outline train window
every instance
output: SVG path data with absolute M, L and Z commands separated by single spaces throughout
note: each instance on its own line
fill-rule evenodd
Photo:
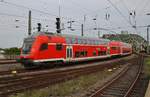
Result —
M 82 44 L 86 43 L 85 42 L 83 38 L 82 40 Z
M 91 44 L 93 45 L 93 40 L 91 40 Z
M 103 51 L 103 55 L 106 55 L 107 54 L 106 51 Z
M 81 44 L 81 39 L 78 38 L 78 44 Z
M 92 40 L 92 45 L 94 45 L 94 40 Z
M 92 45 L 92 40 L 90 40 L 90 45 Z
M 84 56 L 84 51 L 81 51 L 80 54 L 82 56 Z
M 48 48 L 48 44 L 47 43 L 43 43 L 40 48 L 40 51 L 47 50 Z
M 93 56 L 96 56 L 96 51 L 94 51 L 93 54 Z
M 31 43 L 24 43 L 22 49 L 22 53 L 24 54 L 28 54 L 30 52 L 32 45 Z
M 72 43 L 75 44 L 76 43 L 76 39 L 74 38 L 72 38 Z
M 96 45 L 98 45 L 98 41 L 96 39 Z
M 100 56 L 101 55 L 106 55 L 106 51 L 98 51 L 98 55 Z
M 96 44 L 96 40 L 93 40 L 94 44 L 95 46 Z
M 82 39 L 80 39 L 80 44 L 82 44 Z
M 69 44 L 70 44 L 72 40 L 68 37 L 66 37 L 66 43 Z
M 33 38 L 25 38 L 24 41 L 22 49 L 22 53 L 25 54 L 29 54 L 31 50 L 32 46 L 33 43 L 35 39 Z
M 102 55 L 101 54 L 100 50 L 99 52 L 98 50 L 98 56 Z
M 117 47 L 111 47 L 112 50 L 117 50 Z
M 99 44 L 101 44 L 101 41 L 99 39 Z
M 87 40 L 87 44 L 89 45 L 90 44 L 90 40 Z
M 84 43 L 85 44 L 87 44 L 87 40 L 85 38 Z
M 75 53 L 75 57 L 80 57 L 80 52 L 76 51 Z
M 82 44 L 85 44 L 85 40 L 83 38 L 82 40 Z
M 87 56 L 87 51 L 86 52 L 85 50 L 84 55 Z
M 96 42 L 94 41 L 96 40 L 93 40 L 93 44 L 94 46 Z
M 58 43 L 60 44 L 56 44 L 56 50 L 58 50 L 58 51 L 62 50 L 63 47 L 62 44 Z
M 85 44 L 85 40 L 83 38 L 82 40 L 82 44 Z
M 92 40 L 89 40 L 89 44 L 92 45 Z

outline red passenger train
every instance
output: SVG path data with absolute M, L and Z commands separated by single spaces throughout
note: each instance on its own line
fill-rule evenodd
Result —
M 41 65 L 44 63 L 53 63 L 60 62 L 64 63 L 68 62 L 83 61 L 88 60 L 105 58 L 118 55 L 128 55 L 132 53 L 132 46 L 129 44 L 117 41 L 111 41 L 107 39 L 93 38 L 88 38 L 76 36 L 66 35 L 60 35 L 52 33 L 38 33 L 38 34 L 30 36 L 24 39 L 23 47 L 22 48 L 20 58 L 19 58 L 21 63 L 26 67 L 29 67 L 35 65 Z

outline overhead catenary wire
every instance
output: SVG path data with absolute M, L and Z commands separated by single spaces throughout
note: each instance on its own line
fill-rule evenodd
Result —
M 21 5 L 9 2 L 3 0 L 1 1 L 0 2 L 3 3 L 14 6 L 21 8 L 22 8 L 34 11 L 44 14 L 45 14 L 52 16 L 56 16 L 54 17 L 58 16 L 47 12 L 46 12 L 32 8 Z
M 5 16 L 15 17 L 27 19 L 29 18 L 26 16 L 14 14 L 4 13 L 0 12 L 0 15 L 3 16 Z M 55 20 L 45 19 L 43 17 L 43 19 L 36 17 L 38 18 L 32 17 L 33 20 L 38 20 L 49 21 L 53 21 Z
M 92 10 L 84 7 L 78 3 L 73 0 L 70 0 L 68 2 L 73 4 L 71 5 L 75 5 L 79 7 L 78 8 L 80 7 L 80 10 L 85 11 L 83 12 L 87 12 L 85 13 L 83 14 L 88 14 L 86 13 L 90 11 L 90 12 L 94 12 Z
M 107 0 L 116 10 L 122 17 L 123 19 L 124 17 L 124 20 L 128 23 L 133 26 L 134 25 L 130 23 L 130 22 L 122 13 L 116 6 L 117 5 L 113 4 L 110 0 Z
M 141 7 L 141 11 L 140 9 L 138 15 L 139 13 L 139 15 L 143 13 L 145 8 L 147 7 L 150 2 L 149 0 L 145 1 L 145 3 L 142 9 Z
M 17 7 L 26 9 L 37 12 L 48 15 L 55 17 L 57 17 L 59 16 L 48 12 L 47 12 L 36 9 L 22 5 L 17 4 L 10 2 L 6 2 L 8 1 L 1 0 L 0 2 L 2 3 L 6 3 L 5 4 Z M 69 19 L 71 18 L 67 17 L 62 16 L 63 19 Z M 79 21 L 78 20 L 78 22 L 79 22 Z
M 117 1 L 120 2 L 120 1 L 121 0 Z M 55 16 L 57 16 L 56 14 Z M 78 23 L 80 23 L 79 21 Z M 22 5 L 21 4 L 21 6 L 22 6 Z M 109 6 L 109 8 L 110 8 L 110 7 Z M 40 12 L 41 12 L 41 11 L 40 10 Z M 68 19 L 68 18 L 67 17 L 67 19 Z M 43 18 L 43 20 L 44 20 L 44 19 Z
M 136 23 L 135 24 L 134 26 L 130 21 L 130 20 L 127 19 L 117 7 L 115 4 L 114 4 L 109 0 L 107 0 L 116 10 L 124 19 L 125 21 L 133 27 L 136 32 L 137 32 Z

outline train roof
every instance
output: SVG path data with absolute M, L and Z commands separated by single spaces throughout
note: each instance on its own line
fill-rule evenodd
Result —
M 50 32 L 37 32 L 39 33 L 34 33 L 30 36 L 27 38 L 35 38 L 35 37 L 40 35 L 53 36 L 58 36 L 66 38 L 70 37 L 68 38 L 74 38 L 85 39 L 94 40 L 98 40 L 106 42 L 110 42 L 110 40 L 109 39 L 99 38 L 86 37 L 84 36 L 85 37 L 75 35 L 63 34 L 58 34 Z
M 109 45 L 118 45 L 131 47 L 131 44 L 119 41 L 111 41 L 110 40 Z

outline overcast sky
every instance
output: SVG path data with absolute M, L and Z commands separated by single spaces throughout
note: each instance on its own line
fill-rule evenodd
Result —
M 36 32 L 36 24 L 40 22 L 43 26 L 43 30 L 47 30 L 55 33 L 55 19 L 59 14 L 59 5 L 60 7 L 60 14 L 65 30 L 62 31 L 62 33 L 67 34 L 80 35 L 81 33 L 81 25 L 83 22 L 84 26 L 84 32 L 85 36 L 92 37 L 97 37 L 97 32 L 92 29 L 96 27 L 108 29 L 116 32 L 116 33 L 120 33 L 120 31 L 125 30 L 123 31 L 128 31 L 131 33 L 136 33 L 142 36 L 142 37 L 146 37 L 146 28 L 140 27 L 138 26 L 145 26 L 149 24 L 150 24 L 150 16 L 145 15 L 150 12 L 150 1 L 148 0 L 0 0 L 0 48 L 17 47 L 21 47 L 23 40 L 23 38 L 27 37 L 28 10 L 32 10 L 32 32 Z M 68 29 L 69 24 L 67 22 L 69 21 L 76 21 L 72 24 L 72 28 L 76 31 L 72 31 Z M 100 35 L 108 33 L 114 33 L 114 32 L 104 30 L 100 30 Z M 136 30 L 131 26 L 135 25 L 135 21 L 136 23 L 137 28 Z M 128 15 L 132 12 L 134 14 L 134 10 L 136 15 Z M 109 14 L 109 18 L 107 20 L 106 18 L 106 14 Z M 96 21 L 92 20 L 96 17 Z M 48 27 L 45 26 L 48 25 Z

